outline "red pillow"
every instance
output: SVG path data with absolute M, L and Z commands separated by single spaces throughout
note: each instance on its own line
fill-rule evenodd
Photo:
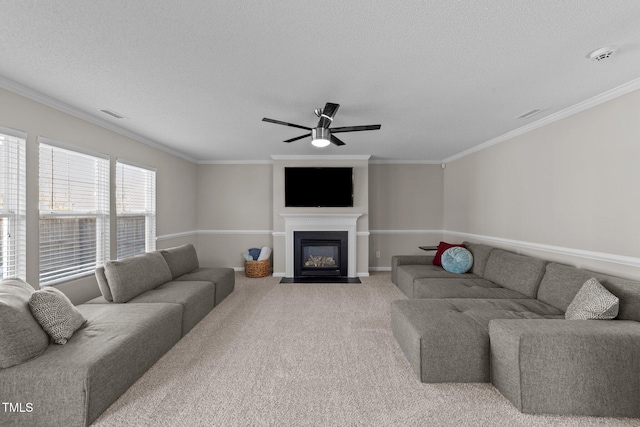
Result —
M 448 249 L 452 247 L 464 247 L 464 245 L 462 244 L 454 244 L 443 242 L 441 241 L 438 246 L 436 253 L 433 260 L 433 265 L 442 266 L 441 259 L 443 253 Z

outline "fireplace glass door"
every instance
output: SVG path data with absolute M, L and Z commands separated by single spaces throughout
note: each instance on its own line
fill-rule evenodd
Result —
M 302 254 L 302 275 L 315 275 L 336 274 L 340 269 L 339 263 L 340 261 L 340 242 L 314 242 L 305 245 L 303 241 Z
M 347 243 L 348 237 L 346 232 L 328 232 L 311 231 L 307 232 L 294 232 L 294 246 L 295 262 L 294 264 L 295 276 L 346 276 L 348 264 Z

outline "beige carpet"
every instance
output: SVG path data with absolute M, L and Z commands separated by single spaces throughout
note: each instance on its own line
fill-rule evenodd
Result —
M 389 323 L 390 302 L 405 297 L 390 281 L 388 272 L 361 279 L 363 284 L 278 284 L 280 278 L 248 279 L 238 272 L 235 291 L 217 307 L 141 378 L 95 422 L 96 426 L 584 426 L 592 425 L 639 426 L 640 419 L 534 416 L 521 414 L 489 384 L 421 384 L 413 373 L 391 334 Z

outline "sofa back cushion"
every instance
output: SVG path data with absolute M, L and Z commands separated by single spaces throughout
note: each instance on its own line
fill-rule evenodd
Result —
M 552 262 L 547 265 L 545 274 L 538 290 L 537 299 L 566 312 L 567 308 L 583 285 L 587 280 L 593 277 L 593 273 L 589 273 L 588 271 L 557 263 Z
M 462 244 L 473 254 L 473 263 L 470 272 L 475 274 L 481 277 L 484 277 L 484 272 L 489 256 L 494 248 L 494 247 L 476 243 L 465 242 Z
M 103 266 L 96 268 L 95 274 L 98 284 L 99 289 L 105 300 L 112 302 L 113 301 L 113 297 L 110 290 L 108 282 L 105 275 L 105 270 Z
M 29 299 L 34 290 L 30 285 L 19 279 L 7 279 L 0 282 L 0 368 L 7 368 L 25 362 L 30 359 L 38 356 L 46 350 L 49 344 L 49 337 L 33 316 L 29 307 Z
M 104 271 L 113 300 L 113 302 L 122 303 L 126 302 L 133 298 L 162 284 L 172 280 L 171 272 L 163 256 L 157 252 L 151 252 L 115 261 L 108 261 L 104 267 Z
M 192 243 L 176 247 L 162 250 L 160 252 L 168 265 L 173 279 L 188 273 L 200 267 L 199 264 L 196 251 Z
M 610 292 L 620 299 L 617 319 L 626 320 L 640 321 L 640 281 L 625 279 L 613 276 L 591 272 L 596 279 Z
M 501 286 L 515 291 L 530 297 L 535 298 L 538 292 L 538 288 L 545 273 L 545 267 L 548 262 L 543 260 L 502 250 L 495 248 L 491 252 L 484 271 L 484 278 L 493 282 Z
M 640 321 L 640 282 L 602 274 L 557 263 L 549 263 L 546 268 L 546 272 L 539 287 L 537 299 L 564 311 L 565 311 L 585 282 L 591 278 L 595 278 L 610 292 L 620 299 L 618 319 Z

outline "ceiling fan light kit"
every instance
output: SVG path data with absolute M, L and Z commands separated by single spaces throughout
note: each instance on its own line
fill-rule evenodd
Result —
M 311 134 L 312 138 L 312 145 L 320 148 L 328 146 L 331 142 L 331 134 L 329 129 L 319 127 L 312 130 Z
M 309 136 L 312 138 L 311 142 L 313 146 L 321 148 L 329 145 L 332 143 L 338 147 L 346 144 L 334 135 L 329 128 L 340 105 L 333 103 L 326 103 L 325 109 L 315 109 L 314 112 L 319 118 L 318 124 L 315 128 L 311 128 L 295 124 L 267 118 L 261 120 L 268 122 L 302 129 L 311 131 L 311 133 L 292 138 L 283 142 L 288 143 L 302 139 Z M 375 125 L 351 126 L 333 128 L 333 133 L 359 131 L 376 130 L 380 129 L 382 125 Z

